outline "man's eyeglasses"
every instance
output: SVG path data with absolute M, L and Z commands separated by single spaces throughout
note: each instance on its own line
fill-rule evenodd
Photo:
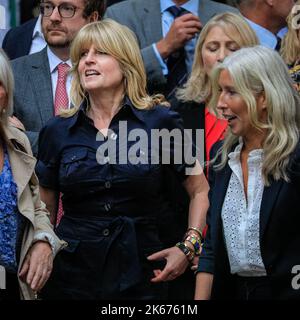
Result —
M 40 6 L 40 11 L 42 15 L 46 17 L 50 17 L 52 14 L 55 7 L 57 7 L 59 13 L 62 18 L 72 18 L 75 14 L 76 10 L 81 8 L 79 8 L 70 4 L 64 3 L 57 6 L 51 3 L 41 3 Z

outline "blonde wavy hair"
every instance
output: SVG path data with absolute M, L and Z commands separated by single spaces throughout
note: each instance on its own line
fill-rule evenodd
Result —
M 265 185 L 270 185 L 270 178 L 277 180 L 282 179 L 289 181 L 287 170 L 291 154 L 295 149 L 299 139 L 300 117 L 300 97 L 294 87 L 285 63 L 276 51 L 260 46 L 256 46 L 251 48 L 244 48 L 239 50 L 226 58 L 223 63 L 215 67 L 212 73 L 212 80 L 213 84 L 212 93 L 212 97 L 209 105 L 216 111 L 217 106 L 220 93 L 218 82 L 219 77 L 222 70 L 227 70 L 231 77 L 236 91 L 243 99 L 246 103 L 251 124 L 257 129 L 266 131 L 266 137 L 263 143 L 264 156 L 262 170 Z M 211 162 L 216 170 L 224 168 L 228 160 L 228 154 L 232 151 L 232 147 L 237 143 L 239 137 L 234 135 L 228 129 L 222 148 L 218 151 L 216 156 Z M 257 95 L 262 93 L 265 95 L 267 110 L 267 121 L 264 123 L 258 120 L 256 99 Z M 221 161 L 216 165 L 216 160 L 221 154 Z
M 294 20 L 294 19 L 300 12 L 299 7 L 297 11 L 297 7 L 295 7 L 300 5 L 300 0 L 297 0 L 290 13 L 287 18 L 287 21 L 288 31 L 284 38 L 283 37 L 280 53 L 282 57 L 287 64 L 293 64 L 298 60 L 300 59 L 300 46 L 299 31 L 300 25 L 295 25 L 295 23 L 299 23 L 300 22 Z
M 3 87 L 7 95 L 7 105 L 1 106 L 2 110 L 0 114 L 0 140 L 4 141 L 8 145 L 12 144 L 7 138 L 4 128 L 8 125 L 8 117 L 12 115 L 13 111 L 13 99 L 14 83 L 14 79 L 12 69 L 8 58 L 4 51 L 0 47 L 0 83 Z
M 0 47 L 0 82 L 2 85 L 7 95 L 7 105 L 5 106 L 0 106 L 5 108 L 5 112 L 2 112 L 0 115 L 1 122 L 7 122 L 8 117 L 12 115 L 13 111 L 13 99 L 14 83 L 14 79 L 12 69 L 8 58 L 4 51 Z
M 211 92 L 211 82 L 208 74 L 205 72 L 202 57 L 202 49 L 208 33 L 216 26 L 220 27 L 229 38 L 236 42 L 239 48 L 254 46 L 259 44 L 258 40 L 254 32 L 243 17 L 238 14 L 227 12 L 216 15 L 210 19 L 203 28 L 200 34 L 196 45 L 193 65 L 190 77 L 184 87 L 177 90 L 177 98 L 182 101 L 187 102 L 189 101 L 202 102 L 206 101 L 210 96 Z
M 146 75 L 143 62 L 138 44 L 135 35 L 129 28 L 109 19 L 99 21 L 88 24 L 79 31 L 72 43 L 71 47 L 70 56 L 73 66 L 70 71 L 72 75 L 71 95 L 71 100 L 74 108 L 64 111 L 63 109 L 60 114 L 62 116 L 70 116 L 77 112 L 78 108 L 84 100 L 88 99 L 88 94 L 81 85 L 78 69 L 79 64 L 83 51 L 94 45 L 97 50 L 104 52 L 113 57 L 117 60 L 124 76 L 124 84 L 125 90 L 124 94 L 126 94 L 137 109 L 148 109 L 157 104 L 169 105 L 162 95 L 149 96 L 146 91 Z

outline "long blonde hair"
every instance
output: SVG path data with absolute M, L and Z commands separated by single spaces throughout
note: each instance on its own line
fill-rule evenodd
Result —
M 148 109 L 159 103 L 164 104 L 164 97 L 161 95 L 149 96 L 146 91 L 146 75 L 143 62 L 138 44 L 135 35 L 129 28 L 118 23 L 110 19 L 103 20 L 91 23 L 83 27 L 76 36 L 72 43 L 70 56 L 73 66 L 71 70 L 72 77 L 71 94 L 71 101 L 74 106 L 71 110 L 61 113 L 62 117 L 74 114 L 78 109 L 80 105 L 88 96 L 81 84 L 78 71 L 78 67 L 83 51 L 93 45 L 100 51 L 104 52 L 112 56 L 118 61 L 124 76 L 125 93 L 129 98 L 135 107 L 139 109 Z
M 238 14 L 227 12 L 216 15 L 210 19 L 203 28 L 200 34 L 196 45 L 193 65 L 190 77 L 184 87 L 177 90 L 177 97 L 181 100 L 185 102 L 189 101 L 202 102 L 206 101 L 209 97 L 211 93 L 211 82 L 208 74 L 205 72 L 202 57 L 202 48 L 208 34 L 216 26 L 220 27 L 228 37 L 235 41 L 240 48 L 258 45 L 258 40 L 254 32 L 245 20 Z
M 219 88 L 218 81 L 221 71 L 226 69 L 229 73 L 233 81 L 236 92 L 241 95 L 247 106 L 250 122 L 257 130 L 266 130 L 266 138 L 263 143 L 264 156 L 262 170 L 265 185 L 269 185 L 271 176 L 274 180 L 282 179 L 289 181 L 287 170 L 291 154 L 295 149 L 299 139 L 300 117 L 300 97 L 294 87 L 287 68 L 284 62 L 278 54 L 273 50 L 260 46 L 256 46 L 251 48 L 244 48 L 239 50 L 226 58 L 223 63 L 215 67 L 212 74 L 213 88 L 212 98 L 209 104 L 215 111 L 217 106 L 220 93 Z M 238 142 L 238 137 L 232 134 L 229 129 L 225 138 L 223 145 L 212 162 L 217 170 L 223 168 L 226 164 L 228 159 L 228 155 L 234 144 Z M 262 92 L 265 96 L 267 109 L 267 120 L 265 124 L 258 120 L 257 112 L 256 95 Z M 216 160 L 221 154 L 221 159 L 220 163 L 216 164 Z
M 0 116 L 1 120 L 6 122 L 8 117 L 12 115 L 13 111 L 13 99 L 14 83 L 14 79 L 12 69 L 8 58 L 4 51 L 0 47 L 0 82 L 4 88 L 7 95 L 7 104 L 8 105 L 4 106 L 5 110 Z
M 282 57 L 287 64 L 293 64 L 298 60 L 300 59 L 300 41 L 298 33 L 299 32 L 299 28 L 300 26 L 296 26 L 295 23 L 294 19 L 296 15 L 299 15 L 300 10 L 296 10 L 296 5 L 300 6 L 300 0 L 298 0 L 295 4 L 293 8 L 287 18 L 288 31 L 284 38 L 283 37 L 280 53 Z
M 0 114 L 0 139 L 4 141 L 7 145 L 8 144 L 10 143 L 7 138 L 4 129 L 7 126 L 8 122 L 8 117 L 12 115 L 13 111 L 13 99 L 14 83 L 14 79 L 12 69 L 9 60 L 7 56 L 4 52 L 0 47 L 0 82 L 2 85 L 7 95 L 7 105 L 3 106 L 0 107 L 2 107 L 2 111 Z

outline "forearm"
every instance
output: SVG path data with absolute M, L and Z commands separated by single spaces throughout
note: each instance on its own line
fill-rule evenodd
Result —
M 197 193 L 195 193 L 191 198 L 189 208 L 189 227 L 195 227 L 201 229 L 199 230 L 203 230 L 206 225 L 206 216 L 209 205 L 209 203 L 207 195 L 207 191 L 202 190 L 204 191 Z
M 196 279 L 195 299 L 196 300 L 208 300 L 211 298 L 211 294 L 213 281 L 213 274 L 201 272 L 197 274 Z
M 50 213 L 50 219 L 51 223 L 55 226 L 56 217 L 57 213 L 58 205 L 58 192 L 50 189 L 46 188 L 40 186 L 40 192 L 42 201 L 45 203 L 47 208 Z
M 206 217 L 209 206 L 209 202 L 208 197 L 209 186 L 202 169 L 200 165 L 197 160 L 195 167 L 192 170 L 191 174 L 186 180 L 184 184 L 190 198 L 189 213 L 189 227 L 195 227 L 201 229 L 202 231 L 206 224 Z

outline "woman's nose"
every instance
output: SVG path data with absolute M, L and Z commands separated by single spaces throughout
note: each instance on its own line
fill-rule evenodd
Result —
M 87 62 L 88 64 L 93 62 L 94 60 L 94 56 L 92 52 L 90 51 L 89 51 L 86 56 L 85 60 L 86 64 Z
M 223 92 L 221 92 L 221 93 L 218 100 L 217 105 L 217 109 L 221 111 L 222 111 L 227 108 L 227 105 L 226 105 Z
M 218 53 L 217 61 L 220 63 L 222 63 L 226 56 L 227 56 L 226 51 L 226 49 L 222 47 L 221 47 Z

